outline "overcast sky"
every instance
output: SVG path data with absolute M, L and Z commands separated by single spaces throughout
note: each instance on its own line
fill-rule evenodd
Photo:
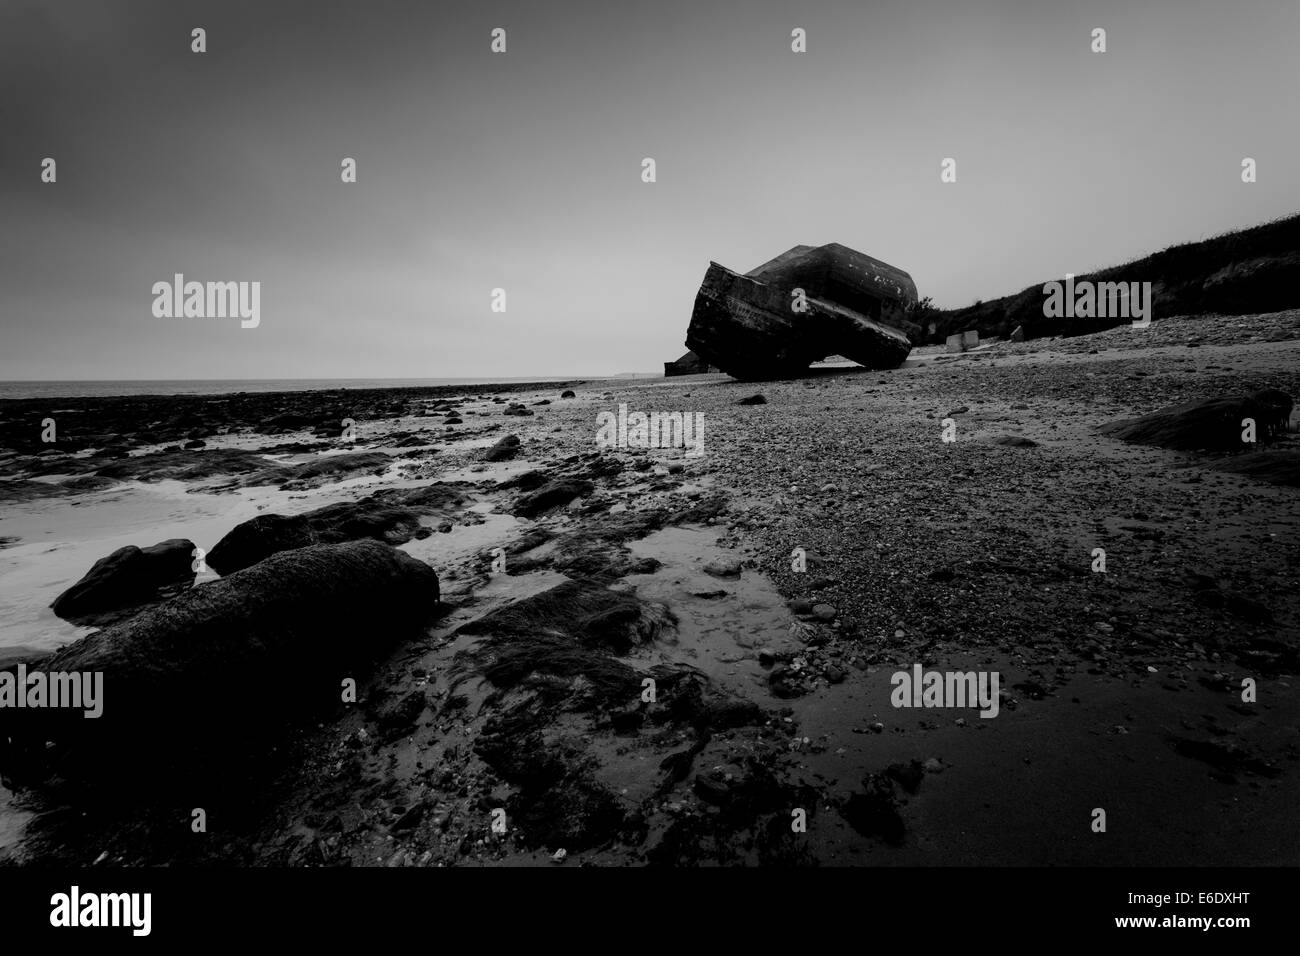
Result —
M 743 272 L 796 244 L 843 243 L 910 272 L 921 294 L 951 308 L 1300 210 L 1299 4 L 1292 0 L 1115 2 L 686 0 L 492 3 L 0 0 L 0 379 L 529 376 L 651 371 L 681 354 L 695 292 L 711 259 Z M 261 325 L 243 330 L 236 319 L 155 319 L 151 286 L 179 272 L 194 280 L 261 281 Z M 1258 160 L 1258 183 L 1239 181 L 1243 156 Z M 358 183 L 340 182 L 342 158 L 358 160 Z M 489 52 L 492 28 L 507 29 L 507 53 Z M 208 52 L 191 53 L 191 28 L 206 28 Z M 942 158 L 957 159 L 957 183 L 940 183 Z M 1106 28 L 1108 53 L 1090 52 L 1092 28 Z M 57 159 L 57 183 L 40 183 L 41 160 Z M 507 313 L 490 311 L 492 288 L 507 290 Z M 658 182 L 641 182 L 642 158 L 656 159 Z M 807 53 L 790 51 L 793 28 L 807 30 Z

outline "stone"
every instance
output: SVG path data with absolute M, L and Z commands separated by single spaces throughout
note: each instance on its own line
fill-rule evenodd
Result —
M 594 489 L 593 483 L 586 480 L 570 478 L 558 478 L 550 481 L 535 490 L 524 495 L 516 504 L 514 514 L 521 517 L 534 518 L 546 511 L 566 505 L 577 497 L 589 495 Z
M 1010 335 L 1010 340 L 1013 342 L 1023 342 L 1025 339 L 1025 335 L 1023 326 L 1017 326 Z
M 484 452 L 483 461 L 493 462 L 506 461 L 512 459 L 518 454 L 520 447 L 520 439 L 514 435 L 506 435 Z
M 284 516 L 276 514 L 265 514 L 253 518 L 238 525 L 224 536 L 206 555 L 206 563 L 220 574 L 225 575 L 247 568 L 276 553 L 317 544 L 320 538 L 306 516 Z
M 703 568 L 704 572 L 712 576 L 727 578 L 740 577 L 742 570 L 741 562 L 733 558 L 722 558 L 708 563 Z
M 193 581 L 194 543 L 187 539 L 170 539 L 149 547 L 125 546 L 97 561 L 81 579 L 58 596 L 50 606 L 56 615 L 67 620 L 80 621 L 92 620 L 99 615 L 146 602 L 158 596 L 159 590 L 171 585 Z

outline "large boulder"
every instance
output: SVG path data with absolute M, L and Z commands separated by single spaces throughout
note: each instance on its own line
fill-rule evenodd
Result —
M 869 368 L 893 368 L 903 363 L 911 349 L 909 332 L 915 329 L 904 316 L 917 299 L 915 285 L 906 272 L 838 244 L 817 247 L 797 246 L 743 276 L 711 262 L 696 299 L 685 343 L 701 360 L 737 378 L 749 380 L 799 375 L 814 361 L 838 354 Z
M 192 567 L 194 543 L 187 539 L 170 539 L 149 547 L 125 546 L 97 561 L 81 579 L 58 596 L 50 606 L 58 617 L 79 623 L 91 623 L 101 616 L 153 600 L 168 586 L 192 582 L 194 575 Z
M 312 719 L 340 704 L 342 683 L 348 677 L 360 683 L 374 660 L 429 622 L 439 603 L 439 581 L 433 569 L 410 555 L 373 540 L 337 545 L 319 545 L 271 556 L 250 568 L 187 591 L 126 621 L 93 633 L 65 647 L 29 671 L 44 674 L 102 675 L 98 718 L 73 708 L 0 708 L 0 771 L 20 782 L 41 782 L 51 777 L 103 779 L 116 789 L 149 776 L 166 776 L 184 765 L 209 765 L 219 770 L 223 759 L 274 739 L 279 727 Z

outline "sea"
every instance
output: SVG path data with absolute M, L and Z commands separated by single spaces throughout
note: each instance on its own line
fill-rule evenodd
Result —
M 569 376 L 483 377 L 386 379 L 273 379 L 175 380 L 13 381 L 0 381 L 0 399 L 25 399 L 159 395 L 217 395 L 243 392 L 256 393 L 348 389 L 402 388 L 410 387 L 501 385 L 538 382 L 589 381 L 615 376 Z

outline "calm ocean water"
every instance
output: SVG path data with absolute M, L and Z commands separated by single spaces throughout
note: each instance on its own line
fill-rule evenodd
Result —
M 124 381 L 22 381 L 0 382 L 0 399 L 133 396 L 138 395 L 210 395 L 243 392 L 265 392 L 414 387 L 453 385 L 473 385 L 592 380 L 593 376 L 532 376 L 528 377 L 491 377 L 404 379 L 284 379 L 262 380 L 146 380 Z

